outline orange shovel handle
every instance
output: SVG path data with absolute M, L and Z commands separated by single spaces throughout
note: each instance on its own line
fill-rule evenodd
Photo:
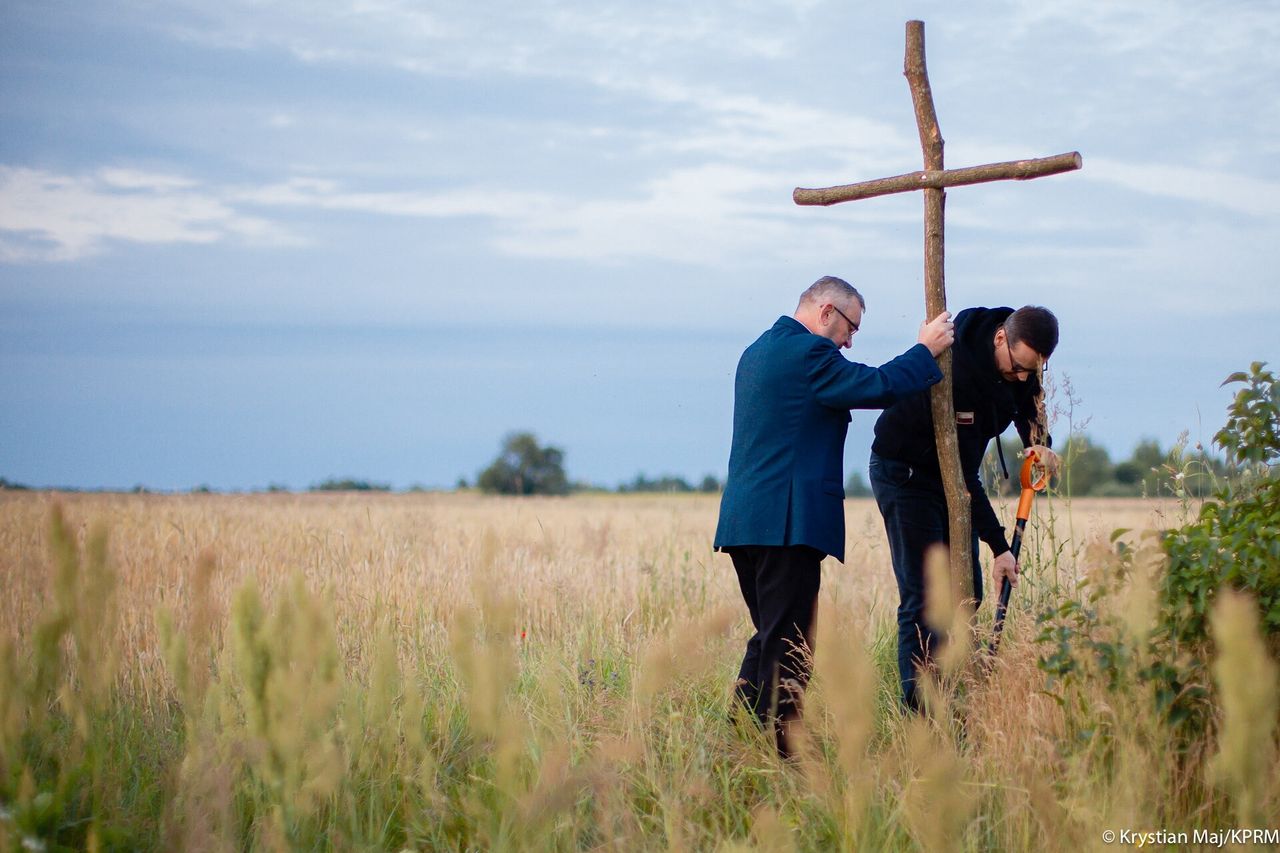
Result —
M 1039 456 L 1033 452 L 1027 452 L 1020 474 L 1020 479 L 1022 490 L 1018 506 L 1016 517 L 1024 520 L 1029 518 L 1031 507 L 1035 492 L 1045 490 L 1049 479 L 1048 473 L 1044 466 L 1039 464 Z

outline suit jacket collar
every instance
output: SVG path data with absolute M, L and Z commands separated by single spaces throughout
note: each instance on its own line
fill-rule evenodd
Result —
M 801 332 L 811 335 L 811 332 L 801 323 L 793 317 L 787 315 L 783 315 L 778 319 L 774 325 L 774 329 L 785 331 L 792 333 Z

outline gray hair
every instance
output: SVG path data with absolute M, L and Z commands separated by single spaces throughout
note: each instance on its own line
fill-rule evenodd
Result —
M 866 311 L 866 304 L 864 299 L 857 289 L 845 281 L 835 276 L 823 276 L 807 288 L 801 295 L 797 309 L 807 301 L 816 305 L 821 305 L 829 302 L 844 301 L 850 299 L 856 299 L 860 305 L 862 310 Z

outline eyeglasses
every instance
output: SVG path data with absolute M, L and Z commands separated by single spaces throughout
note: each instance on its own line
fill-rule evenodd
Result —
M 859 324 L 854 322 L 837 307 L 832 303 L 832 308 L 848 323 L 851 329 L 851 335 L 859 331 Z
M 1043 364 L 1039 367 L 1026 367 L 1019 364 L 1013 356 L 1008 337 L 1006 335 L 1005 340 L 1010 362 L 1011 368 L 1010 372 L 1017 374 L 1024 374 L 1028 376 L 1039 374 L 1042 370 L 1047 370 L 1047 364 Z

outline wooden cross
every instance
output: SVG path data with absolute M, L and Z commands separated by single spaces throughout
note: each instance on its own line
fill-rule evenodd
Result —
M 1080 169 L 1083 160 L 1077 151 L 1046 158 L 1023 160 L 949 170 L 943 168 L 943 140 L 940 133 L 925 63 L 923 21 L 909 21 L 906 25 L 906 46 L 904 73 L 909 83 L 926 169 L 904 175 L 821 189 L 795 188 L 792 199 L 799 205 L 824 205 L 922 189 L 925 203 L 925 296 L 927 320 L 947 310 L 944 283 L 944 188 L 1000 180 L 1024 180 Z M 931 408 L 949 520 L 950 562 L 953 589 L 960 601 L 971 601 L 974 596 L 971 560 L 971 518 L 969 497 L 961 471 L 956 431 L 952 386 L 952 355 L 950 348 L 938 357 L 944 379 L 931 389 Z

